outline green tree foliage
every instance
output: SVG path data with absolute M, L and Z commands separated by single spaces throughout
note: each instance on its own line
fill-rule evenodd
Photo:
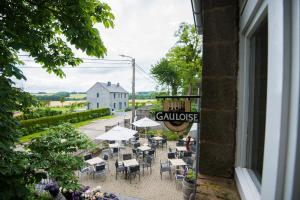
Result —
M 171 63 L 170 62 L 168 59 L 164 58 L 163 58 L 153 67 L 151 69 L 151 73 L 154 77 L 160 84 L 166 85 L 171 87 L 171 94 L 173 95 L 177 95 L 178 89 L 181 84 L 181 79 L 179 71 L 178 66 Z
M 17 66 L 23 64 L 18 57 L 19 52 L 26 52 L 49 73 L 53 73 L 60 77 L 66 76 L 62 70 L 64 65 L 75 66 L 81 63 L 81 59 L 77 59 L 69 46 L 72 45 L 91 56 L 103 57 L 106 53 L 106 49 L 99 35 L 98 30 L 93 26 L 97 23 L 102 23 L 105 28 L 113 27 L 113 23 L 114 17 L 108 5 L 97 0 L 91 0 L 87 1 L 83 0 L 76 1 L 70 0 L 20 0 L 16 1 L 12 0 L 2 0 L 0 8 L 0 118 L 0 137 L 1 141 L 0 146 L 0 189 L 1 187 L 0 199 L 23 199 L 27 197 L 28 191 L 26 187 L 26 173 L 28 166 L 28 155 L 13 151 L 15 142 L 19 139 L 20 134 L 17 128 L 18 122 L 13 116 L 13 111 L 23 111 L 33 104 L 33 98 L 27 93 L 15 87 L 13 80 L 17 80 L 26 79 Z
M 91 149 L 95 147 L 91 140 L 85 135 L 77 131 L 71 124 L 66 123 L 49 129 L 47 134 L 46 134 L 41 137 L 36 139 L 31 143 L 27 146 L 32 154 L 29 160 L 30 164 L 30 169 L 33 171 L 44 171 L 48 173 L 49 178 L 58 182 L 59 186 L 65 189 L 69 189 L 74 190 L 79 188 L 78 179 L 74 172 L 74 171 L 79 169 L 84 163 L 82 157 L 74 155 L 75 151 L 82 150 Z
M 178 92 L 175 91 L 181 90 L 185 94 L 192 94 L 196 92 L 196 91 L 192 89 L 197 87 L 193 87 L 199 84 L 201 77 L 202 69 L 201 52 L 202 46 L 202 42 L 201 38 L 198 34 L 194 26 L 186 23 L 182 23 L 179 27 L 174 36 L 178 38 L 175 46 L 170 49 L 164 58 L 159 61 L 156 65 L 152 66 L 151 72 L 152 74 L 160 84 L 163 84 L 172 88 L 172 95 L 174 95 Z

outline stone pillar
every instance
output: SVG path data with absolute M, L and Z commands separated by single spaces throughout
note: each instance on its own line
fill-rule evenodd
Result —
M 235 145 L 237 105 L 237 82 L 238 60 L 238 21 L 239 13 L 237 0 L 224 0 L 220 1 L 212 0 L 203 0 L 203 6 L 203 69 L 202 74 L 203 78 L 202 85 L 201 120 L 200 153 L 200 173 L 208 175 L 231 178 L 234 173 L 235 151 Z

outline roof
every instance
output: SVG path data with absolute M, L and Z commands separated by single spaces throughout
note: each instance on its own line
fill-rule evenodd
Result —
M 126 93 L 128 93 L 126 90 L 119 85 L 118 87 L 117 84 L 112 84 L 109 86 L 108 87 L 107 83 L 96 82 L 98 83 L 104 88 L 108 90 L 110 92 Z

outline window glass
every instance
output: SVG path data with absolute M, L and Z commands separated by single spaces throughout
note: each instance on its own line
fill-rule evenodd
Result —
M 99 97 L 99 93 L 97 93 L 97 97 Z
M 97 108 L 99 108 L 99 103 L 97 101 Z
M 268 62 L 267 64 L 268 56 L 268 29 L 267 18 L 261 22 L 261 23 L 251 38 L 250 43 L 251 59 L 249 71 L 249 113 L 248 124 L 247 147 L 247 167 L 250 171 L 250 173 L 259 189 L 260 188 L 262 176 L 265 133 L 266 111 L 267 87 L 267 70 Z

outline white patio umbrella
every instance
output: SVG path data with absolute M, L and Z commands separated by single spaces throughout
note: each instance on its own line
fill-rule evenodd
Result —
M 119 126 L 116 126 L 114 127 L 108 131 L 101 135 L 96 137 L 95 139 L 97 140 L 101 140 L 116 141 L 128 140 L 134 137 L 134 136 L 137 132 L 137 131 L 130 129 Z
M 121 141 L 126 140 L 126 141 L 134 137 L 134 136 L 137 132 L 137 131 L 130 129 L 119 126 L 116 126 L 111 129 L 103 134 L 95 138 L 96 140 L 100 140 L 117 141 Z M 120 147 L 121 146 L 118 146 L 119 150 L 118 152 L 118 156 L 119 158 Z
M 161 124 L 146 117 L 143 118 L 132 123 L 133 125 L 137 127 L 146 128 L 160 126 Z

